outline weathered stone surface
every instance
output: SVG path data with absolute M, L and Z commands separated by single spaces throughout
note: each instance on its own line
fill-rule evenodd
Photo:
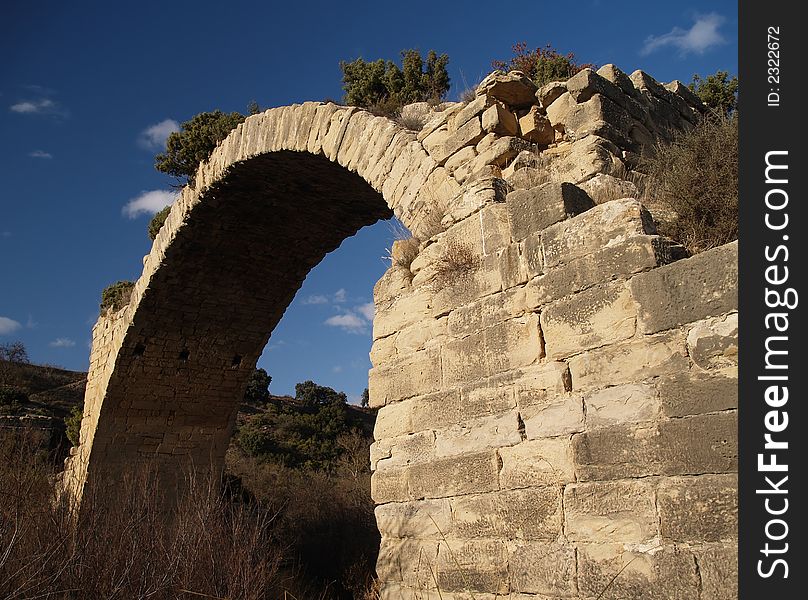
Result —
M 633 182 L 620 179 L 607 174 L 598 174 L 578 186 L 586 192 L 596 204 L 601 204 L 607 201 L 624 198 L 639 198 L 639 193 L 638 188 Z
M 487 449 L 515 445 L 521 441 L 519 416 L 517 412 L 513 411 L 502 415 L 486 416 L 442 429 L 435 432 L 434 451 L 436 457 L 445 457 L 478 452 Z
M 708 545 L 700 547 L 694 550 L 701 580 L 701 600 L 738 600 L 738 551 L 737 544 L 725 544 L 723 545 Z
M 658 389 L 664 414 L 669 417 L 679 417 L 704 413 L 734 409 L 738 407 L 738 382 L 736 377 L 685 372 L 668 377 L 660 378 L 656 385 Z
M 506 106 L 498 102 L 485 110 L 482 115 L 482 124 L 483 130 L 487 133 L 494 133 L 498 135 L 509 136 L 514 136 L 519 134 L 519 124 L 515 116 Z
M 738 309 L 738 248 L 737 241 L 702 253 L 688 259 L 634 277 L 631 282 L 632 292 L 640 307 L 639 328 L 645 333 L 653 333 L 712 316 L 721 315 Z
M 735 414 L 719 413 L 665 421 L 655 425 L 618 425 L 578 434 L 572 437 L 578 481 L 585 481 L 656 475 L 675 475 L 734 472 L 737 468 L 737 418 Z
M 440 547 L 435 571 L 438 589 L 442 591 L 508 593 L 508 555 L 504 542 L 499 540 L 480 540 L 468 541 L 444 540 Z
M 475 496 L 467 496 L 451 500 L 451 509 L 454 535 L 463 538 L 480 538 L 530 540 L 555 540 L 562 531 L 562 513 L 560 488 L 556 486 L 499 492 Z
M 563 394 L 555 397 L 551 397 L 546 404 L 537 404 L 523 409 L 523 418 L 526 438 L 530 440 L 571 434 L 582 431 L 584 427 L 583 399 L 577 395 Z
M 519 119 L 519 127 L 522 137 L 532 142 L 542 145 L 546 145 L 550 144 L 554 141 L 555 133 L 552 124 L 548 118 L 543 114 L 538 106 L 532 106 L 528 113 Z
M 554 224 L 592 208 L 594 204 L 589 196 L 578 187 L 568 183 L 546 183 L 538 187 L 526 190 L 519 190 L 509 193 L 506 199 L 513 238 L 518 241 L 525 239 L 530 233 L 540 231 Z
M 577 104 L 570 94 L 566 90 L 564 86 L 564 91 L 559 95 L 550 103 L 546 105 L 542 105 L 546 107 L 546 115 L 553 127 L 564 133 L 564 124 L 570 111 L 574 109 Z
M 477 97 L 485 94 L 513 107 L 517 107 L 532 104 L 536 102 L 537 87 L 526 75 L 519 71 L 511 71 L 506 74 L 501 71 L 495 71 L 482 80 L 476 90 Z
M 440 356 L 437 350 L 429 349 L 404 356 L 391 364 L 372 368 L 369 373 L 369 381 L 370 403 L 372 407 L 377 407 L 414 396 L 430 393 L 439 390 L 441 377 Z
M 556 81 L 550 82 L 542 86 L 536 93 L 536 97 L 539 101 L 541 106 L 545 108 L 551 104 L 559 97 L 567 91 L 565 82 Z
M 485 134 L 482 128 L 481 122 L 479 117 L 473 117 L 453 133 L 447 132 L 443 140 L 435 140 L 434 149 L 429 151 L 433 159 L 441 166 L 447 159 L 447 158 L 466 146 L 476 144 Z M 424 141 L 426 147 L 427 140 Z M 431 135 L 435 135 L 439 132 L 437 132 Z
M 516 390 L 518 405 L 521 409 L 532 406 L 543 406 L 549 404 L 553 399 L 570 391 L 571 387 L 570 374 L 566 363 L 558 361 L 550 361 L 546 363 L 519 370 L 515 375 L 513 382 Z
M 448 500 L 423 500 L 413 502 L 384 504 L 376 507 L 375 512 L 376 520 L 379 531 L 384 538 L 402 538 L 439 539 L 452 534 L 453 526 L 451 506 Z
M 689 353 L 695 364 L 704 369 L 711 369 L 733 367 L 738 367 L 738 314 L 734 313 L 722 318 L 716 318 L 696 323 L 689 331 L 687 340 Z
M 544 265 L 532 267 L 544 255 L 540 248 L 541 238 L 533 233 L 524 241 L 529 275 L 543 275 L 531 281 L 528 285 L 529 297 L 535 301 L 538 307 L 586 289 L 610 279 L 626 277 L 670 262 L 675 259 L 678 253 L 668 240 L 655 236 L 639 235 L 630 237 L 624 241 L 576 258 L 567 263 L 555 266 L 544 273 Z
M 607 173 L 614 172 L 622 163 L 619 157 L 621 151 L 612 142 L 597 135 L 592 134 L 571 143 L 560 144 L 543 152 L 543 156 L 548 162 L 546 167 L 549 171 L 553 181 L 565 181 L 577 184 L 586 180 L 599 173 Z
M 431 574 L 437 561 L 439 541 L 429 540 L 400 539 L 382 537 L 380 550 L 376 565 L 376 571 L 380 580 L 384 582 L 398 582 L 415 589 L 434 589 L 434 584 Z
M 685 341 L 682 335 L 677 333 L 671 333 L 627 341 L 577 355 L 568 361 L 574 390 L 601 388 L 605 386 L 644 381 L 663 375 L 671 375 L 688 371 L 689 363 L 686 353 Z
M 597 70 L 597 74 L 619 87 L 625 95 L 634 96 L 637 92 L 629 76 L 622 71 L 613 64 L 610 63 L 602 66 Z
M 659 394 L 653 386 L 648 384 L 627 384 L 612 387 L 584 396 L 587 428 L 593 428 L 628 423 L 655 420 L 661 413 L 661 403 Z
M 629 289 L 624 282 L 619 282 L 590 288 L 580 293 L 547 306 L 541 313 L 541 325 L 544 338 L 546 355 L 553 359 L 562 359 L 585 350 L 602 346 L 633 337 L 636 327 L 636 308 Z
M 512 319 L 471 335 L 464 339 L 447 342 L 442 351 L 443 379 L 445 385 L 452 385 L 465 382 L 469 382 L 514 368 L 532 364 L 544 356 L 538 317 L 534 314 Z
M 466 146 L 448 158 L 445 164 L 445 167 L 449 173 L 454 173 L 459 168 L 472 161 L 477 156 L 477 152 L 474 146 Z
M 645 480 L 583 483 L 569 485 L 564 488 L 565 535 L 570 541 L 628 543 L 648 542 L 659 534 L 653 482 Z
M 576 593 L 574 578 L 576 568 L 575 549 L 573 545 L 545 542 L 517 542 L 511 551 L 508 559 L 511 578 L 511 590 L 515 592 L 543 594 L 553 596 L 568 597 Z
M 581 595 L 587 598 L 599 597 L 606 600 L 693 600 L 699 597 L 699 580 L 693 555 L 686 551 L 671 547 L 664 547 L 653 552 L 628 552 L 621 544 L 599 545 L 578 545 L 578 584 Z
M 475 158 L 457 168 L 454 173 L 459 182 L 464 182 L 487 166 L 492 165 L 501 168 L 505 166 L 521 152 L 525 150 L 531 146 L 521 138 L 510 136 L 497 139 L 494 143 L 481 147 L 478 143 L 477 150 L 478 154 Z
M 573 259 L 622 242 L 633 236 L 656 233 L 651 215 L 640 203 L 632 199 L 610 201 L 597 206 L 574 218 L 558 223 L 544 231 L 542 239 L 546 267 L 551 267 Z
M 500 474 L 500 484 L 502 489 L 515 489 L 573 482 L 575 477 L 572 455 L 572 449 L 570 441 L 567 437 L 559 437 L 524 442 L 512 447 L 499 449 L 499 455 L 502 461 L 502 466 Z
M 733 542 L 737 537 L 738 516 L 737 475 L 703 475 L 695 477 L 677 477 L 664 480 L 659 487 L 657 501 L 659 512 L 660 525 L 663 541 L 686 542 L 711 542 L 726 540 Z
M 425 498 L 441 498 L 466 494 L 490 492 L 498 489 L 498 460 L 495 450 L 479 453 L 441 459 L 425 464 L 419 464 L 408 468 L 408 480 L 411 497 L 416 499 Z
M 376 470 L 398 468 L 412 464 L 426 462 L 435 457 L 435 433 L 431 430 L 375 441 L 370 450 L 371 458 L 371 469 Z

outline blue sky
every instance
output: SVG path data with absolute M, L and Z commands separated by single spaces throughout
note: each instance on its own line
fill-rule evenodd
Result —
M 513 43 L 524 40 L 530 48 L 550 43 L 563 52 L 573 51 L 581 62 L 614 63 L 627 72 L 642 68 L 663 82 L 723 70 L 737 73 L 737 2 L 662 3 L 582 1 L 571 7 L 558 2 L 525 2 L 508 10 L 487 3 L 463 2 L 350 3 L 184 2 L 49 2 L 6 0 L 0 22 L 0 252 L 0 343 L 21 339 L 33 361 L 86 370 L 91 327 L 97 315 L 100 292 L 111 281 L 137 278 L 150 243 L 145 231 L 151 212 L 170 198 L 172 179 L 153 170 L 153 156 L 175 125 L 204 110 L 245 111 L 250 99 L 266 107 L 342 96 L 339 60 L 394 58 L 405 48 L 443 51 L 450 56 L 451 100 L 490 71 L 491 59 L 508 59 Z M 293 393 L 295 383 L 309 378 L 357 397 L 366 386 L 373 284 L 387 268 L 382 258 L 393 237 L 389 223 L 380 223 L 347 240 L 312 271 L 273 336 L 259 363 L 273 376 L 273 393 Z

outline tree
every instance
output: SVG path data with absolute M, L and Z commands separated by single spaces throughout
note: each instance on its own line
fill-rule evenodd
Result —
M 201 162 L 207 159 L 216 147 L 234 128 L 245 120 L 245 116 L 237 112 L 226 113 L 217 110 L 197 114 L 188 121 L 182 123 L 178 132 L 171 133 L 167 139 L 165 152 L 155 156 L 155 168 L 159 171 L 180 178 L 185 178 L 192 181 L 198 167 Z
M 362 394 L 361 399 L 361 407 L 366 408 L 369 406 L 369 389 L 365 388 Z
M 492 65 L 495 69 L 510 70 L 518 70 L 524 73 L 539 87 L 552 81 L 565 81 L 585 68 L 596 68 L 595 64 L 587 63 L 577 64 L 574 53 L 561 54 L 548 43 L 544 48 L 539 47 L 534 50 L 527 50 L 527 42 L 520 42 L 511 47 L 514 55 L 507 61 L 496 60 L 492 61 Z
M 26 349 L 21 341 L 15 341 L 0 345 L 0 360 L 16 363 L 25 364 L 30 363 Z
M 148 233 L 150 240 L 154 241 L 163 225 L 171 209 L 170 204 L 155 214 L 148 225 Z
M 345 393 L 341 392 L 337 392 L 332 388 L 319 385 L 309 380 L 295 385 L 295 399 L 306 408 L 316 408 L 324 406 L 337 405 L 342 405 L 347 403 L 347 397 Z
M 418 50 L 405 50 L 401 52 L 402 64 L 401 69 L 392 61 L 381 59 L 371 62 L 359 58 L 351 62 L 341 61 L 340 65 L 343 75 L 344 102 L 349 105 L 379 109 L 388 114 L 396 112 L 400 107 L 410 103 L 422 101 L 438 102 L 445 98 L 450 86 L 450 80 L 447 69 L 449 59 L 446 54 L 439 55 L 433 50 L 428 51 L 425 63 Z
M 246 388 L 244 396 L 244 401 L 249 403 L 258 404 L 266 403 L 269 398 L 270 394 L 268 389 L 271 382 L 271 378 L 263 368 L 256 368 L 251 375 Z
M 83 417 L 83 405 L 77 405 L 72 407 L 70 413 L 64 420 L 66 427 L 66 435 L 73 446 L 79 446 L 81 422 Z
M 739 85 L 738 76 L 729 77 L 729 72 L 720 70 L 704 79 L 695 73 L 692 81 L 688 86 L 711 110 L 718 114 L 729 115 L 737 111 L 737 97 Z

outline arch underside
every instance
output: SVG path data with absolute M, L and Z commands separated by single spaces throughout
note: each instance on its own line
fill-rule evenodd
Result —
M 323 157 L 299 152 L 281 151 L 256 156 L 238 164 L 220 181 L 208 188 L 166 251 L 161 264 L 150 279 L 122 343 L 100 415 L 93 451 L 103 456 L 104 476 L 125 470 L 142 461 L 167 465 L 165 477 L 169 480 L 181 464 L 220 465 L 230 438 L 243 388 L 271 334 L 312 267 L 362 227 L 393 216 L 381 196 L 359 177 Z

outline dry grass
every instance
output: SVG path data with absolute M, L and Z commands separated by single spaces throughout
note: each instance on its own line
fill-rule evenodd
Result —
M 296 502 L 300 496 L 288 496 L 285 503 L 276 496 L 266 499 L 224 493 L 220 478 L 189 474 L 187 481 L 191 493 L 171 505 L 156 490 L 157 469 L 146 469 L 127 477 L 112 496 L 105 487 L 87 491 L 77 518 L 64 503 L 57 502 L 53 484 L 56 467 L 28 436 L 4 439 L 0 448 L 0 597 L 4 600 L 47 598 L 78 600 L 104 598 L 207 598 L 251 600 L 361 598 L 373 585 L 374 554 L 357 563 L 343 581 L 317 577 L 301 566 L 299 558 L 306 551 L 290 533 L 290 527 L 297 527 L 297 536 L 308 539 L 309 547 L 319 546 L 320 554 L 337 563 L 348 558 L 346 547 L 362 535 L 356 519 L 374 524 L 368 482 L 358 477 L 350 495 L 343 484 L 298 474 L 296 479 L 284 474 L 287 489 L 295 482 L 299 495 L 305 489 L 311 502 Z M 361 515 L 353 520 L 335 518 L 338 511 Z M 330 539 L 321 529 L 325 527 L 335 532 Z M 344 539 L 343 545 L 334 544 L 334 539 Z M 370 509 L 355 510 L 361 503 Z M 365 485 L 364 497 L 358 490 Z M 323 502 L 312 504 L 317 496 Z
M 466 278 L 480 266 L 479 258 L 470 245 L 454 240 L 450 240 L 445 243 L 443 252 L 435 265 L 433 284 L 437 286 L 449 285 Z
M 390 231 L 394 239 L 390 247 L 386 249 L 385 259 L 390 261 L 391 265 L 407 269 L 409 270 L 413 261 L 418 255 L 420 251 L 420 240 L 412 235 L 408 229 L 398 219 L 394 219 L 389 226 Z
M 682 242 L 693 254 L 738 239 L 738 117 L 715 116 L 705 119 L 690 132 L 677 134 L 672 143 L 658 145 L 653 156 L 644 160 L 642 166 L 648 173 L 646 195 L 651 203 L 657 203 L 668 210 L 670 218 L 660 220 L 659 232 Z
M 419 132 L 422 130 L 428 119 L 429 115 L 425 113 L 409 113 L 407 114 L 399 114 L 395 119 L 396 122 L 404 128 L 414 132 Z

